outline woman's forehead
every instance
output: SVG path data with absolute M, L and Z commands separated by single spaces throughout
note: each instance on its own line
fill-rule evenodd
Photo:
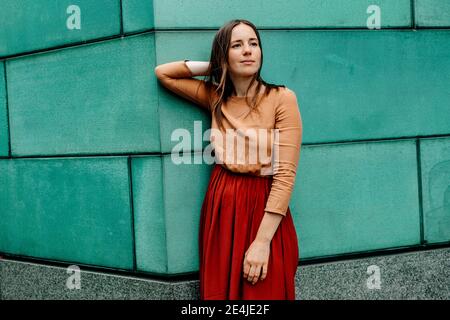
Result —
M 254 31 L 250 26 L 244 25 L 238 25 L 232 30 L 231 41 L 232 42 L 242 40 L 242 41 L 247 40 L 258 40 Z

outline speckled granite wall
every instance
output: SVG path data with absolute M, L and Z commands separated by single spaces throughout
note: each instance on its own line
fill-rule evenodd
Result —
M 301 266 L 298 269 L 296 279 L 296 299 L 301 300 L 330 299 L 403 299 L 450 299 L 450 248 L 444 248 L 406 253 Z M 80 282 L 70 280 L 75 273 L 64 268 L 9 260 L 3 260 L 0 264 L 0 288 L 3 299 L 161 299 L 165 300 L 182 299 L 198 300 L 198 281 L 161 281 L 80 270 Z M 73 283 L 80 285 L 78 289 Z

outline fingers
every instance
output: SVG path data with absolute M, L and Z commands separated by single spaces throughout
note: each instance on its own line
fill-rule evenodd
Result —
M 250 268 L 249 274 L 247 279 L 249 282 L 253 282 L 253 280 L 256 276 L 256 266 L 254 265 L 253 264 Z
M 253 285 L 259 280 L 265 280 L 267 276 L 268 270 L 268 258 L 264 252 L 267 249 L 263 248 L 261 249 L 257 247 L 252 251 L 250 250 L 254 247 L 251 246 L 245 254 L 243 264 L 243 277 Z M 256 250 L 256 253 L 252 252 Z
M 248 278 L 250 269 L 250 265 L 245 257 L 244 261 L 244 265 L 243 269 L 244 275 L 243 273 L 244 278 Z
M 261 271 L 261 266 L 256 266 L 254 275 L 252 280 L 248 280 L 251 281 L 253 285 L 258 281 Z
M 254 285 L 258 280 L 263 280 L 266 278 L 267 274 L 267 264 L 259 265 L 252 265 L 246 260 L 248 259 L 244 259 L 244 263 L 243 274 L 244 278 L 245 278 Z
M 268 270 L 267 264 L 264 264 L 262 270 L 262 274 L 260 279 L 261 281 L 265 279 L 267 275 L 267 268 Z

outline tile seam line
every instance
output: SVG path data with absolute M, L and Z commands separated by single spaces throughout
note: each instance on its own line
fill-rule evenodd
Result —
M 420 244 L 425 245 L 426 243 L 424 231 L 424 224 L 423 201 L 423 195 L 422 185 L 423 183 L 422 178 L 422 174 L 421 151 L 421 143 L 420 139 L 416 139 L 416 150 L 417 172 L 418 191 L 419 211 L 419 222 Z
M 177 32 L 184 31 L 188 32 L 199 31 L 217 31 L 218 28 L 188 29 L 160 28 L 161 29 L 151 28 L 142 31 L 110 35 L 111 36 L 100 37 L 83 41 L 79 41 L 67 44 L 57 46 L 53 46 L 43 49 L 33 50 L 15 54 L 0 56 L 0 61 L 8 59 L 20 58 L 37 54 L 47 53 L 62 49 L 77 47 L 99 43 L 112 40 L 122 39 L 135 36 L 149 34 L 159 32 Z M 433 30 L 450 31 L 450 27 L 435 26 L 431 26 L 416 28 L 409 26 L 403 27 L 389 27 L 373 30 L 362 27 L 352 28 L 259 28 L 260 31 L 330 31 L 328 32 L 337 31 L 364 31 L 371 32 L 394 31 L 406 31 Z
M 415 10 L 416 10 L 416 0 L 411 0 L 411 13 L 410 15 L 412 27 L 413 29 L 417 29 L 418 26 L 417 26 Z
M 168 242 L 167 232 L 167 228 L 166 197 L 166 183 L 165 179 L 166 175 L 165 169 L 166 169 L 164 157 L 164 155 L 163 155 L 159 157 L 160 161 L 161 168 L 162 190 L 161 189 L 162 203 L 163 210 L 164 226 L 164 237 L 165 253 L 166 253 L 165 260 L 165 270 L 166 274 L 168 273 L 170 268 L 169 265 L 169 260 L 170 256 Z
M 9 109 L 10 109 L 9 103 L 8 90 L 7 76 L 6 61 L 5 61 L 1 64 L 3 64 L 4 78 L 5 99 L 6 115 L 7 125 L 8 145 L 8 154 L 7 159 L 11 159 L 12 157 L 11 144 L 11 134 L 10 113 Z
M 132 246 L 133 262 L 133 272 L 136 273 L 137 271 L 137 262 L 136 241 L 135 219 L 134 206 L 134 202 L 132 172 L 132 160 L 131 156 L 128 156 L 127 159 L 128 181 L 129 179 L 129 199 L 130 203 L 131 225 Z
M 123 18 L 123 4 L 122 0 L 119 0 L 120 18 L 120 36 L 122 37 L 124 33 Z
M 122 153 L 100 153 L 78 154 L 74 153 L 68 154 L 50 154 L 22 155 L 11 157 L 13 159 L 35 159 L 64 158 L 62 159 L 71 158 L 81 158 L 104 157 L 126 157 L 130 156 L 134 157 L 145 156 L 159 156 L 170 155 L 171 152 L 152 151 L 150 152 L 138 152 L 134 153 L 130 152 Z M 450 138 L 450 134 L 435 134 L 437 135 L 402 137 L 392 137 L 372 139 L 352 140 L 345 140 L 329 142 L 320 142 L 302 143 L 302 146 L 310 147 L 329 146 L 334 146 L 356 144 L 372 143 L 395 142 L 410 141 L 418 139 L 423 140 L 423 139 Z M 206 149 L 202 148 L 202 150 L 189 150 L 183 153 L 189 154 L 192 153 L 202 153 Z M 1 159 L 6 157 L 0 157 Z

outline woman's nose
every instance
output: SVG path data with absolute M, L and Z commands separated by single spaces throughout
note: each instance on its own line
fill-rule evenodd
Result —
M 244 52 L 248 52 L 252 50 L 250 49 L 252 49 L 250 45 L 245 45 L 243 46 Z

